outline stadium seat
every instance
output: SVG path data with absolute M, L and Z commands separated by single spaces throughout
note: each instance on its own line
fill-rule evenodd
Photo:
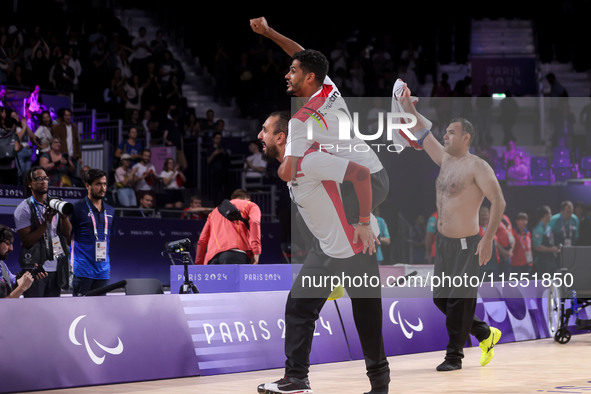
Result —
M 572 174 L 570 168 L 553 168 L 552 173 L 554 178 L 554 182 L 565 182 L 570 179 L 571 179 Z
M 546 168 L 535 169 L 535 171 L 533 167 L 531 170 L 530 176 L 530 184 L 533 185 L 549 185 L 550 183 L 550 170 Z
M 548 168 L 548 157 L 544 156 L 535 156 L 530 158 L 530 168 L 533 170 L 545 169 Z
M 571 166 L 570 152 L 568 148 L 564 147 L 557 147 L 553 149 L 552 162 L 552 167 L 562 168 L 566 168 Z

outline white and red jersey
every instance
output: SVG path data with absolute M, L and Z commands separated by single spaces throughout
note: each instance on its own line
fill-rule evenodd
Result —
M 352 126 L 352 119 L 344 99 L 331 79 L 327 75 L 321 89 L 313 95 L 303 107 L 299 109 L 291 119 L 288 126 L 288 134 L 284 156 L 303 157 L 306 151 L 315 144 L 330 153 L 367 167 L 373 173 L 380 171 L 383 167 L 378 157 L 371 147 L 363 140 L 349 132 L 350 139 L 340 139 L 338 119 L 333 111 L 339 111 L 347 115 Z M 308 135 L 309 124 L 312 128 L 312 139 Z
M 362 242 L 353 243 L 354 227 L 347 222 L 340 191 L 340 185 L 343 181 L 349 163 L 346 159 L 319 150 L 319 146 L 315 145 L 308 150 L 298 162 L 295 182 L 289 182 L 291 197 L 312 234 L 317 238 L 324 253 L 332 258 L 348 258 L 363 251 L 363 246 Z M 377 220 L 372 213 L 371 218 L 371 227 L 375 235 L 380 234 Z

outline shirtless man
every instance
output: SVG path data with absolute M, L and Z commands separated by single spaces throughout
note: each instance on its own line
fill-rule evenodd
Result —
M 469 152 L 475 136 L 474 128 L 470 122 L 462 118 L 453 119 L 449 124 L 443 137 L 443 146 L 429 131 L 410 100 L 410 90 L 405 86 L 400 99 L 405 111 L 416 116 L 417 124 L 411 130 L 422 147 L 440 168 L 440 172 L 436 181 L 436 203 L 438 214 L 437 228 L 438 232 L 434 274 L 434 278 L 478 276 L 479 267 L 491 259 L 493 240 L 506 206 L 502 191 L 493 170 L 485 161 Z M 438 372 L 461 369 L 464 345 L 471 333 L 479 340 L 482 351 L 480 363 L 483 367 L 494 358 L 494 346 L 499 340 L 501 333 L 498 329 L 489 326 L 475 316 L 477 287 L 467 285 L 454 288 L 441 282 L 441 286 L 435 285 L 433 297 L 435 305 L 446 315 L 446 326 L 449 338 L 444 362 L 437 367 Z M 483 236 L 479 235 L 479 209 L 485 197 L 491 202 L 489 226 Z

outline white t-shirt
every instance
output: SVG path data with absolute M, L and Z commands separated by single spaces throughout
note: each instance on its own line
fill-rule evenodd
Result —
M 296 176 L 297 183 L 289 183 L 292 199 L 312 234 L 317 238 L 324 253 L 332 258 L 348 258 L 362 251 L 364 245 L 360 242 L 353 244 L 354 227 L 347 222 L 340 191 L 340 185 L 343 181 L 349 161 L 334 155 L 315 150 L 311 150 L 301 159 Z M 371 213 L 371 227 L 376 237 L 379 232 L 377 220 Z
M 172 175 L 174 174 L 175 176 L 168 185 L 165 186 L 166 189 L 181 189 L 181 188 L 178 184 L 176 178 L 177 173 L 178 175 L 178 171 L 162 171 L 159 176 L 163 179 L 168 178 Z
M 156 170 L 153 164 L 149 163 L 145 165 L 141 162 L 135 164 L 132 168 L 138 168 L 135 176 L 140 177 L 145 173 L 151 171 L 157 176 Z M 135 186 L 135 191 L 147 191 L 151 190 L 151 186 L 147 183 L 146 179 L 140 179 Z
M 29 197 L 21 202 L 16 208 L 14 212 L 14 217 L 15 227 L 17 231 L 31 226 L 31 212 L 29 203 L 32 199 Z M 57 228 L 59 215 L 55 215 L 50 226 L 48 226 L 49 230 L 49 237 L 53 238 L 57 236 Z M 47 260 L 43 265 L 43 269 L 48 272 L 55 272 L 57 268 L 57 260 Z M 42 204 L 36 203 L 38 217 L 43 217 L 45 210 L 45 206 Z M 51 238 L 47 241 L 51 242 Z
M 383 167 L 375 152 L 365 141 L 353 135 L 349 140 L 339 140 L 339 133 L 338 118 L 333 111 L 342 111 L 352 120 L 345 102 L 336 86 L 330 78 L 326 77 L 322 88 L 310 98 L 308 102 L 289 120 L 289 128 L 284 157 L 290 156 L 303 157 L 305 153 L 315 142 L 328 152 L 366 167 L 373 173 L 380 171 Z M 308 139 L 308 124 L 312 124 L 312 139 Z
M 266 168 L 268 162 L 264 160 L 261 153 L 259 152 L 246 157 L 246 161 L 248 161 L 255 167 L 261 167 Z M 245 162 L 244 167 L 247 170 L 245 176 L 249 178 L 253 178 L 262 177 L 263 175 L 262 173 L 255 171 L 248 167 Z
M 49 144 L 49 141 L 52 136 L 51 130 L 46 126 L 42 125 L 40 125 L 35 132 L 35 137 L 36 135 L 40 139 L 42 144 Z M 43 152 L 48 152 L 50 149 L 49 145 L 48 147 L 41 150 Z

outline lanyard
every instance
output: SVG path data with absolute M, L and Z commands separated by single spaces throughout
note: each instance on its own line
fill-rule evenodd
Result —
M 88 205 L 88 200 L 85 200 L 86 204 L 89 209 L 89 215 L 93 224 L 93 230 L 96 240 L 98 241 L 97 223 L 93 212 L 89 204 Z M 104 220 L 105 218 L 104 227 L 104 233 L 105 239 L 104 237 L 105 242 L 107 240 L 108 230 L 108 218 L 106 209 L 104 209 Z
M 523 250 L 527 252 L 528 251 L 531 249 L 531 243 L 528 243 L 527 240 L 528 240 L 527 235 L 528 234 L 526 231 L 522 232 L 522 231 L 518 229 L 519 239 Z
M 569 238 L 571 237 L 572 229 L 570 221 L 565 221 L 561 216 L 562 231 L 563 235 L 565 238 Z M 567 236 L 566 229 L 567 227 L 568 229 L 568 234 Z
M 42 216 L 39 211 L 37 205 L 40 205 L 31 195 L 30 200 L 35 210 L 36 215 L 38 220 L 41 226 L 43 223 Z M 47 250 L 52 250 L 50 249 L 49 248 L 49 240 L 48 233 L 51 237 L 51 228 L 53 223 L 49 223 L 46 231 L 43 235 Z M 54 221 L 58 218 L 54 217 Z

